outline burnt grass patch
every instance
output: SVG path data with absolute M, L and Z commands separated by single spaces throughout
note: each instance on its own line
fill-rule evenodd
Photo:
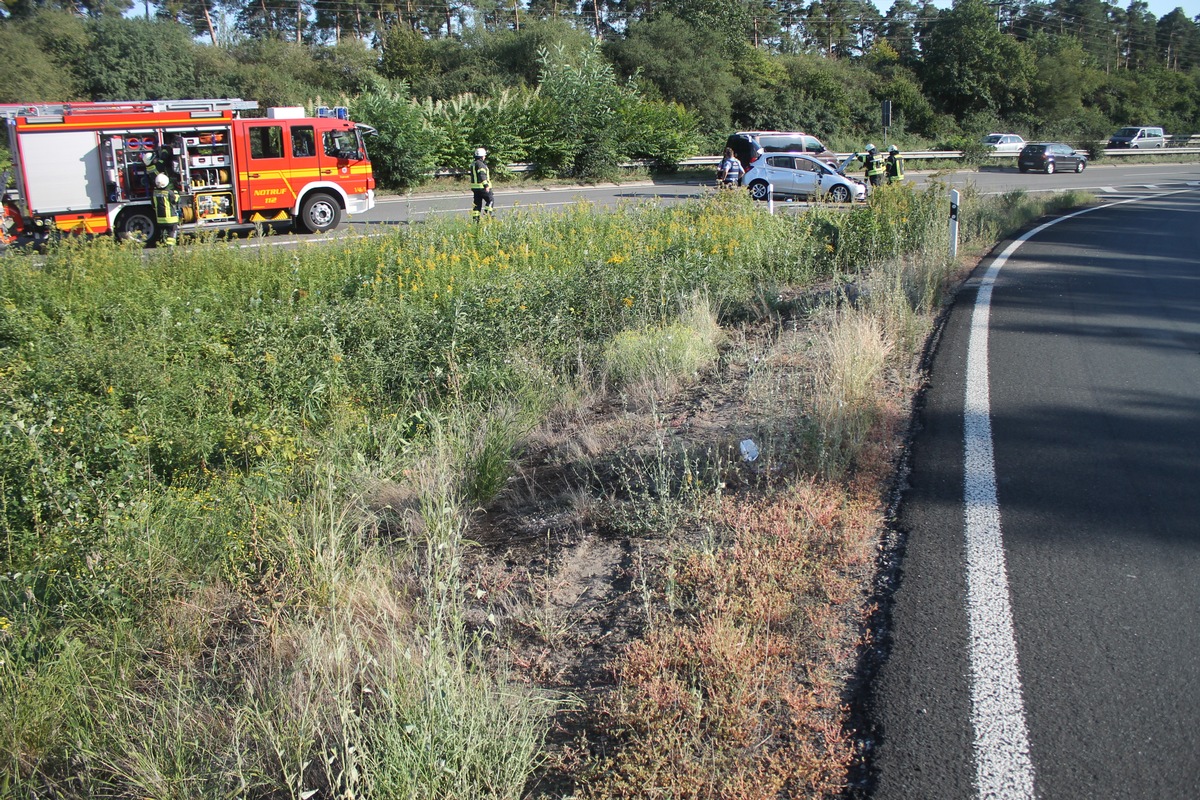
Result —
M 470 624 L 489 634 L 519 680 L 561 700 L 546 739 L 546 759 L 525 786 L 530 798 L 667 796 L 741 798 L 842 795 L 858 753 L 849 707 L 862 647 L 869 646 L 869 617 L 878 612 L 872 584 L 891 484 L 901 452 L 909 412 L 902 388 L 890 386 L 869 440 L 846 476 L 818 479 L 804 472 L 803 453 L 766 452 L 771 441 L 803 451 L 805 420 L 764 411 L 747 388 L 757 361 L 785 336 L 804 338 L 808 312 L 841 290 L 824 286 L 763 308 L 757 318 L 739 321 L 736 336 L 705 375 L 652 402 L 599 389 L 577 408 L 560 413 L 528 438 L 510 480 L 495 501 L 477 512 L 469 537 L 476 543 L 469 566 Z M 763 446 L 763 458 L 749 462 L 738 447 L 747 438 Z M 808 370 L 805 359 L 781 359 L 780 369 Z M 689 482 L 705 486 L 689 495 Z

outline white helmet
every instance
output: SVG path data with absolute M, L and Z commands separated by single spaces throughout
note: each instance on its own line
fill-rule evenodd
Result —
M 169 183 L 169 179 L 167 175 L 163 173 L 159 173 L 155 178 L 155 186 L 161 189 L 167 187 Z
M 872 144 L 868 143 L 865 148 L 867 152 L 872 152 L 876 151 L 876 147 Z
M 142 154 L 142 160 L 145 165 L 148 166 L 153 163 L 155 157 L 153 152 L 147 152 Z
M 475 148 L 474 155 L 479 158 L 486 158 L 487 154 L 487 150 L 483 147 Z

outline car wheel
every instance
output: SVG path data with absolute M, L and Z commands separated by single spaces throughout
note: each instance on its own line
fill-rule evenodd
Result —
M 769 199 L 770 189 L 768 183 L 763 180 L 755 180 L 749 186 L 750 195 L 752 199 L 760 201 L 765 201 Z
M 1047 175 L 1055 173 L 1055 162 L 1051 161 L 1046 164 L 1045 168 L 1045 172 Z
M 119 241 L 135 241 L 140 242 L 148 246 L 154 240 L 157 228 L 156 218 L 150 208 L 131 208 L 125 212 L 118 218 L 114 227 L 114 233 Z
M 298 221 L 303 228 L 313 234 L 323 233 L 336 227 L 340 221 L 341 215 L 341 209 L 337 201 L 330 195 L 323 192 L 317 192 L 308 196 L 304 201 L 301 207 Z
M 1085 170 L 1086 162 L 1082 159 L 1077 162 L 1075 169 L 1075 173 L 1081 173 Z
M 1028 168 L 1021 166 L 1019 167 L 1018 167 L 1020 174 L 1024 174 L 1028 172 Z
M 847 203 L 850 199 L 850 191 L 848 187 L 839 184 L 831 188 L 828 194 L 830 200 L 835 203 Z

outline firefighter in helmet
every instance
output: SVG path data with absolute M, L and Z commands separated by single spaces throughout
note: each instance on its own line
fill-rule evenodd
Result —
M 146 179 L 151 192 L 155 186 L 157 175 L 165 173 L 172 184 L 177 178 L 172 158 L 173 154 L 170 146 L 164 144 L 143 153 L 142 158 L 145 169 Z
M 490 173 L 486 160 L 488 151 L 483 147 L 475 148 L 474 154 L 475 158 L 470 168 L 473 203 L 472 217 L 473 221 L 479 221 L 482 215 L 492 215 L 494 196 L 491 188 Z
M 170 179 L 166 173 L 159 173 L 154 177 L 155 187 L 153 194 L 153 205 L 155 212 L 157 225 L 160 232 L 160 243 L 169 246 L 176 246 L 181 210 L 180 205 L 181 195 L 171 184 Z
M 888 184 L 902 181 L 905 177 L 902 160 L 899 149 L 895 144 L 889 147 L 888 155 L 885 160 L 885 171 Z
M 864 175 L 867 183 L 872 187 L 877 187 L 883 184 L 885 171 L 885 160 L 878 152 L 873 144 L 868 143 L 865 148 L 865 155 L 854 153 L 854 158 L 862 160 L 864 164 Z

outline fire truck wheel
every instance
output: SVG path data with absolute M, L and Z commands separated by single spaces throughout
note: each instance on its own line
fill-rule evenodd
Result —
M 156 231 L 156 222 L 152 211 L 147 208 L 136 208 L 125 211 L 116 221 L 115 232 L 119 241 L 137 241 L 147 244 L 153 241 Z
M 322 192 L 317 192 L 308 196 L 302 204 L 298 221 L 302 228 L 311 233 L 323 233 L 336 227 L 340 221 L 341 209 L 336 199 L 330 195 Z

